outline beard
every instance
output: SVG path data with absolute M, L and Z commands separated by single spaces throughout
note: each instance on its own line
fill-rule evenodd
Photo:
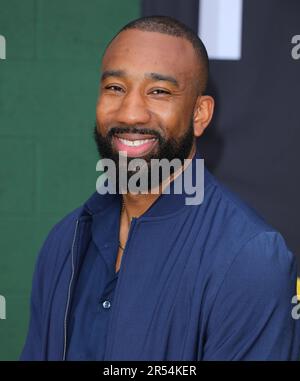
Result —
M 158 186 L 177 169 L 171 166 L 168 175 L 163 171 L 161 167 L 158 168 L 158 176 L 154 183 L 151 174 L 151 163 L 155 162 L 157 166 L 158 161 L 165 159 L 170 162 L 176 158 L 181 167 L 190 154 L 194 141 L 194 133 L 193 122 L 191 121 L 187 130 L 180 138 L 165 138 L 157 131 L 149 128 L 123 127 L 112 127 L 105 136 L 98 131 L 96 122 L 94 129 L 94 139 L 101 159 L 110 159 L 115 163 L 116 169 L 116 179 L 111 179 L 118 189 L 120 185 L 119 179 L 122 172 L 126 171 L 128 180 L 138 172 L 127 169 L 133 159 L 143 159 L 147 165 L 142 170 L 147 172 L 148 179 L 146 192 Z M 157 143 L 152 151 L 143 156 L 138 158 L 130 156 L 126 157 L 126 164 L 123 162 L 119 153 L 113 146 L 113 137 L 116 133 L 119 135 L 123 133 L 133 133 L 153 135 L 157 139 Z

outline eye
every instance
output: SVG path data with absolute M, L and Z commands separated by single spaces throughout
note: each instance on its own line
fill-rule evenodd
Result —
M 109 90 L 113 92 L 120 92 L 124 90 L 119 86 L 115 85 L 108 85 L 104 87 L 106 88 L 104 89 Z
M 158 95 L 162 95 L 167 94 L 165 95 L 170 95 L 170 92 L 168 90 L 162 89 L 155 89 L 151 91 L 151 94 Z

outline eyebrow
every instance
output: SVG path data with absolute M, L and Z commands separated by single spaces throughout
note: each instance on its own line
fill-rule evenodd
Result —
M 112 76 L 115 77 L 125 77 L 126 75 L 125 71 L 121 70 L 106 70 L 102 73 L 101 77 L 101 81 L 103 81 L 107 78 Z
M 158 73 L 151 72 L 153 73 L 146 74 L 146 77 L 148 77 L 156 81 L 164 81 L 169 82 L 178 87 L 179 87 L 179 83 L 178 82 L 175 78 L 171 76 Z
M 179 83 L 178 82 L 175 78 L 171 76 L 153 72 L 149 73 L 145 73 L 145 77 L 149 78 L 155 81 L 164 81 L 169 82 L 178 87 L 179 87 Z M 113 77 L 119 77 L 121 78 L 126 76 L 126 72 L 122 70 L 106 70 L 102 73 L 101 77 L 101 81 L 103 81 L 107 78 L 112 76 Z

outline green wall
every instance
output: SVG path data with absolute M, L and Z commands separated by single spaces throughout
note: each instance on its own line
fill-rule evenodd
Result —
M 97 174 L 95 170 L 97 155 L 92 136 L 95 117 L 95 107 L 98 85 L 100 60 L 105 45 L 120 27 L 130 20 L 139 16 L 139 0 L 0 0 L 0 34 L 6 38 L 6 60 L 0 60 L 0 294 L 6 298 L 6 320 L 0 320 L 0 360 L 16 360 L 19 355 L 26 335 L 29 313 L 29 298 L 33 268 L 39 248 L 51 226 L 67 213 L 79 205 L 94 191 Z

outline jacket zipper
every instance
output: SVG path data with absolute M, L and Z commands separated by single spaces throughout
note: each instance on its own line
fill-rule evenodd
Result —
M 117 286 L 116 286 L 114 299 L 115 301 L 113 305 L 111 317 L 110 322 L 108 329 L 108 334 L 107 338 L 111 336 L 112 328 L 114 324 L 115 317 L 117 308 L 118 308 L 118 301 L 119 289 L 122 277 L 124 270 L 125 260 L 126 260 L 128 248 L 131 242 L 135 228 L 138 218 L 136 217 L 132 217 L 130 224 L 127 241 L 125 245 L 120 266 L 118 279 Z M 104 359 L 104 361 L 107 361 L 107 352 L 111 352 L 111 350 L 113 346 L 114 337 L 112 337 L 112 342 L 109 343 L 107 339 L 105 352 Z M 110 345 L 110 347 L 106 347 L 109 345 Z
M 69 310 L 70 301 L 71 297 L 71 291 L 74 278 L 75 271 L 74 254 L 75 245 L 77 232 L 78 230 L 79 220 L 76 220 L 75 232 L 74 233 L 71 250 L 71 255 L 72 269 L 71 276 L 68 289 L 68 296 L 67 301 L 64 318 L 64 342 L 63 355 L 62 360 L 64 361 L 66 360 L 67 342 L 67 322 Z M 122 267 L 123 258 L 125 254 L 129 242 L 129 238 L 131 238 L 137 218 L 133 217 L 131 221 L 129 230 L 128 239 L 126 243 L 125 248 L 120 266 Z
M 64 343 L 63 356 L 62 360 L 65 361 L 66 359 L 67 339 L 67 320 L 69 309 L 70 300 L 71 294 L 71 290 L 75 271 L 74 258 L 74 251 L 76 238 L 79 222 L 79 220 L 76 220 L 75 232 L 74 233 L 71 250 L 71 255 L 72 269 L 71 276 L 68 289 L 68 295 L 64 319 Z

